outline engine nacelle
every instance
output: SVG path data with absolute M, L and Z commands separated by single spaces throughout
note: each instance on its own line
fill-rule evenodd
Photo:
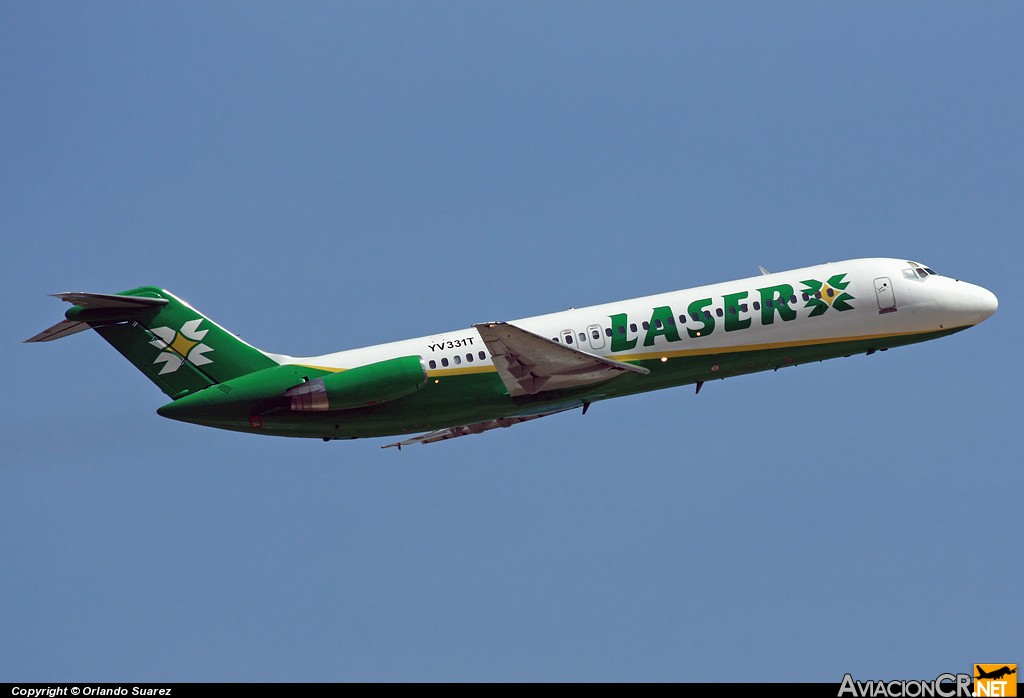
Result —
M 401 398 L 416 392 L 426 384 L 427 375 L 420 356 L 406 356 L 374 363 L 330 374 L 305 382 L 286 391 L 283 395 L 290 400 L 290 409 L 294 411 L 311 411 L 318 412 L 350 409 L 369 406 Z

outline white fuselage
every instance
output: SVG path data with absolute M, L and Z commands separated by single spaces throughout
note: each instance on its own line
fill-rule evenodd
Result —
M 997 298 L 985 288 L 925 271 L 926 266 L 898 259 L 870 258 L 831 263 L 514 320 L 510 324 L 586 352 L 623 361 L 731 351 L 931 332 L 975 325 L 996 311 Z M 307 358 L 272 355 L 278 361 L 340 370 L 401 356 L 421 355 L 433 375 L 494 369 L 479 332 L 470 328 Z M 826 283 L 816 298 L 806 281 Z M 846 286 L 842 290 L 826 284 L 837 276 Z M 793 287 L 788 299 L 781 298 L 780 287 Z M 850 299 L 839 303 L 842 293 Z

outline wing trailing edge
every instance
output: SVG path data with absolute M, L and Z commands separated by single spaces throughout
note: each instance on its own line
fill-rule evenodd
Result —
M 481 433 L 498 428 L 506 428 L 514 425 L 559 413 L 578 407 L 579 405 L 572 406 L 541 413 L 493 419 L 474 423 L 441 429 L 398 442 L 383 445 L 381 448 L 397 447 L 399 451 L 404 446 L 420 443 L 424 444 L 433 443 L 458 437 Z
M 607 381 L 626 373 L 646 375 L 651 371 L 642 367 L 591 354 L 556 342 L 505 322 L 474 324 L 490 352 L 498 374 L 513 398 L 542 392 L 579 387 Z

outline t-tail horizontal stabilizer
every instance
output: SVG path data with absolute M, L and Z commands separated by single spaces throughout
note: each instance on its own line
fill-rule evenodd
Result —
M 139 311 L 168 304 L 168 300 L 161 298 L 135 297 L 108 294 L 100 294 L 76 292 L 65 292 L 51 295 L 83 309 L 74 319 L 64 319 L 23 342 L 29 343 L 51 341 L 90 329 L 90 322 L 116 322 L 130 319 Z

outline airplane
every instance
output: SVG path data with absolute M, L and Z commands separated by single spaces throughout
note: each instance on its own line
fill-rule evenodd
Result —
M 998 680 L 1008 675 L 1016 673 L 1016 668 L 1011 668 L 1008 666 L 1004 666 L 1000 668 L 987 673 L 979 667 L 977 669 L 978 675 L 974 678 L 981 679 L 989 679 Z
M 982 287 L 942 275 L 917 262 L 888 258 L 869 258 L 830 263 L 760 276 L 503 322 L 482 322 L 465 329 L 300 359 L 262 351 L 241 340 L 168 291 L 148 285 L 114 294 L 68 292 L 54 295 L 72 304 L 62 321 L 25 341 L 50 341 L 92 328 L 171 398 L 156 413 L 170 419 L 245 433 L 337 440 L 427 433 L 386 444 L 382 448 L 435 442 L 510 426 L 574 409 L 587 410 L 593 402 L 675 386 L 694 385 L 696 394 L 707 381 L 858 354 L 868 354 L 950 335 L 980 323 L 997 311 L 997 296 Z

